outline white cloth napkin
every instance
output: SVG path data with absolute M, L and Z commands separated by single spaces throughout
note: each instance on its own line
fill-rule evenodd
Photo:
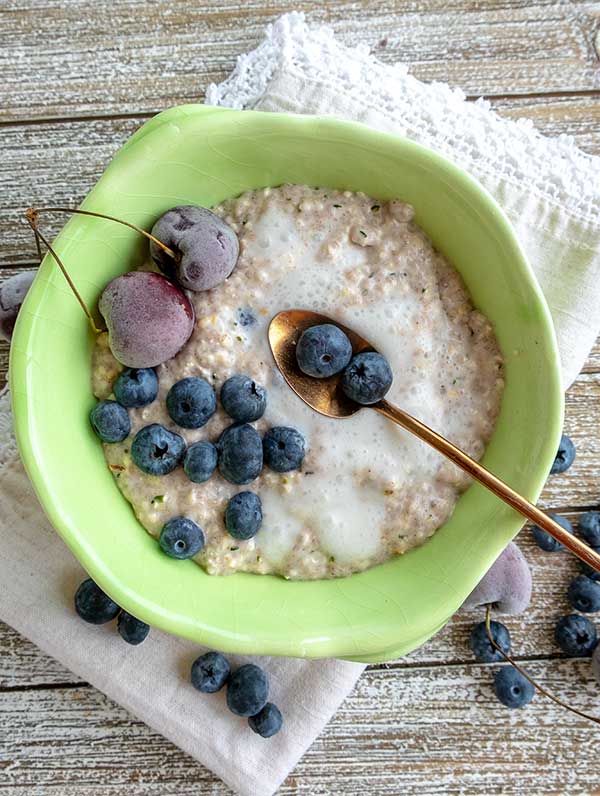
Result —
M 567 137 L 551 141 L 540 136 L 529 123 L 502 121 L 484 102 L 466 103 L 462 93 L 439 84 L 425 85 L 412 78 L 404 67 L 382 65 L 362 47 L 351 49 L 339 45 L 328 28 L 308 28 L 301 14 L 286 15 L 268 28 L 264 42 L 250 54 L 240 57 L 233 75 L 222 84 L 208 88 L 208 103 L 267 110 L 327 114 L 358 120 L 383 130 L 401 133 L 439 150 L 475 175 L 498 199 L 515 225 L 549 301 L 557 329 L 566 385 L 575 377 L 595 339 L 600 323 L 600 160 L 581 153 Z M 140 648 L 127 647 L 109 627 L 87 627 L 73 614 L 72 595 L 84 573 L 45 519 L 18 460 L 12 434 L 8 395 L 0 398 L 0 618 L 206 765 L 243 796 L 270 796 L 288 774 L 351 689 L 363 666 L 335 661 L 310 662 L 287 659 L 261 659 L 272 680 L 272 697 L 285 714 L 285 730 L 270 740 L 261 739 L 225 710 L 223 695 L 202 696 L 188 683 L 189 665 L 201 650 L 188 642 L 154 631 Z

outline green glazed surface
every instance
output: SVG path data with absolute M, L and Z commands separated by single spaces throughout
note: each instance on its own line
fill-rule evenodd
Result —
M 388 660 L 418 647 L 447 621 L 520 527 L 523 518 L 477 484 L 461 498 L 451 519 L 424 546 L 361 574 L 330 581 L 288 582 L 278 577 L 238 574 L 227 577 L 208 577 L 197 564 L 168 559 L 137 521 L 106 466 L 101 445 L 91 431 L 87 414 L 95 402 L 90 389 L 90 357 L 93 340 L 84 315 L 53 261 L 47 256 L 20 313 L 11 350 L 10 379 L 18 444 L 29 475 L 51 522 L 91 576 L 123 607 L 150 624 L 226 652 L 312 657 L 334 656 L 366 661 Z M 416 220 L 461 273 L 477 307 L 493 321 L 506 363 L 506 387 L 497 427 L 483 463 L 531 499 L 537 500 L 557 448 L 562 420 L 563 402 L 556 341 L 547 305 L 507 219 L 492 199 L 472 178 L 441 157 L 409 141 L 360 126 L 331 119 L 224 110 L 193 105 L 171 109 L 144 125 L 121 149 L 82 207 L 115 215 L 149 229 L 159 215 L 176 204 L 211 205 L 250 189 L 290 182 L 362 191 L 382 199 L 401 198 L 416 207 Z M 146 242 L 133 231 L 105 220 L 78 216 L 68 221 L 55 243 L 82 295 L 93 305 L 109 279 L 138 265 L 145 256 Z

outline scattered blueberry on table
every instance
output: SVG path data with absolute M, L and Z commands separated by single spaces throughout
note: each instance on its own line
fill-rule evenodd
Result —
M 154 368 L 126 368 L 118 377 L 113 386 L 113 390 L 116 400 L 123 406 L 129 408 L 140 408 L 150 404 L 156 399 L 158 392 L 158 379 Z
M 592 613 L 600 611 L 600 583 L 582 574 L 575 577 L 568 588 L 567 597 L 570 604 L 574 609 L 583 613 Z
M 477 661 L 487 663 L 503 661 L 503 655 L 492 644 L 487 633 L 486 622 L 484 621 L 474 626 L 471 634 L 469 643 Z M 491 620 L 490 625 L 490 631 L 495 643 L 508 655 L 511 649 L 511 641 L 509 632 L 505 625 L 499 622 Z
M 571 439 L 566 435 L 563 434 L 560 441 L 558 450 L 550 471 L 551 474 L 557 474 L 562 473 L 569 469 L 575 459 L 576 451 L 575 446 Z
M 199 525 L 189 518 L 180 516 L 171 519 L 162 528 L 159 539 L 160 548 L 169 556 L 176 559 L 183 560 L 190 558 L 199 553 L 204 546 L 205 542 L 204 532 Z
M 597 582 L 600 581 L 600 572 L 585 562 L 581 561 L 579 562 L 582 573 L 592 580 Z M 596 552 L 600 554 L 600 547 L 593 548 Z
M 244 423 L 248 423 L 258 420 L 264 415 L 267 404 L 267 395 L 266 390 L 249 377 L 241 374 L 236 374 L 225 381 L 220 392 L 220 398 L 224 411 L 234 420 Z
M 587 657 L 591 655 L 597 643 L 597 633 L 594 624 L 586 617 L 576 614 L 570 614 L 559 619 L 555 628 L 555 639 L 558 645 L 564 653 L 572 657 Z
M 213 388 L 206 380 L 199 377 L 187 377 L 175 383 L 168 392 L 166 400 L 167 411 L 172 420 L 182 428 L 191 429 L 196 429 L 204 426 L 215 412 L 217 408 L 216 396 Z
M 231 673 L 231 668 L 229 663 L 225 656 L 220 653 L 213 651 L 209 651 L 195 659 L 191 668 L 191 681 L 194 688 L 204 693 L 215 693 L 222 689 L 228 681 Z
M 258 666 L 254 664 L 246 664 L 236 669 L 231 675 L 227 687 L 226 703 L 232 713 L 244 717 L 255 716 L 266 705 L 269 691 L 268 681 L 265 672 Z
M 94 624 L 104 624 L 115 619 L 121 609 L 90 577 L 81 583 L 76 592 L 74 600 L 76 612 L 84 621 Z
M 578 530 L 580 535 L 588 545 L 595 548 L 600 547 L 600 511 L 588 511 L 581 516 L 578 523 Z
M 263 464 L 263 445 L 259 434 L 250 424 L 234 424 L 225 429 L 222 433 L 217 446 L 219 452 L 218 465 L 220 473 L 226 480 L 238 485 L 245 485 L 256 479 L 260 474 Z
M 388 362 L 382 355 L 374 352 L 366 352 L 355 355 L 344 371 L 342 378 L 342 389 L 346 396 L 359 404 L 369 405 L 379 402 L 386 395 L 393 381 L 393 375 Z
M 280 426 L 269 429 L 266 433 L 263 440 L 264 460 L 266 465 L 276 472 L 286 472 L 299 469 L 304 459 L 306 447 L 304 437 L 294 428 Z
M 185 454 L 183 465 L 184 471 L 189 479 L 195 483 L 202 483 L 207 481 L 211 476 L 216 468 L 218 459 L 218 452 L 215 445 L 207 441 L 200 441 L 189 446 Z
M 255 492 L 245 491 L 236 494 L 229 500 L 225 512 L 225 525 L 229 534 L 237 540 L 246 540 L 255 536 L 259 529 L 263 519 L 261 500 Z
M 90 411 L 90 421 L 93 429 L 96 434 L 103 442 L 110 443 L 115 443 L 123 441 L 130 434 L 131 428 L 131 423 L 127 410 L 120 404 L 115 401 L 107 400 L 102 400 Z
M 511 665 L 507 665 L 499 669 L 494 676 L 494 688 L 497 698 L 506 706 L 512 709 L 521 708 L 528 704 L 533 698 L 534 694 L 534 687 L 516 668 Z
M 548 533 L 536 525 L 532 526 L 532 534 L 535 542 L 541 549 L 547 552 L 556 552 L 565 548 L 563 545 Z M 568 532 L 573 534 L 573 529 L 572 525 L 568 519 L 558 514 L 548 513 L 548 516 L 556 522 Z
M 186 449 L 185 440 L 179 435 L 170 431 L 162 425 L 154 423 L 139 430 L 135 436 L 131 448 L 131 456 L 135 464 L 144 472 L 151 475 L 164 475 L 173 471 L 183 460 Z
M 150 626 L 141 620 L 138 619 L 131 614 L 122 610 L 117 619 L 117 630 L 122 639 L 131 645 L 135 646 L 141 644 L 146 638 L 150 631 Z
M 336 325 L 327 323 L 311 327 L 305 330 L 300 337 L 296 346 L 296 357 L 299 368 L 306 374 L 315 378 L 327 378 L 340 372 L 348 365 L 352 357 L 352 345 L 346 334 Z
M 282 726 L 283 718 L 281 713 L 277 706 L 268 701 L 265 706 L 255 715 L 248 718 L 248 724 L 253 731 L 262 737 L 269 738 L 279 732 Z

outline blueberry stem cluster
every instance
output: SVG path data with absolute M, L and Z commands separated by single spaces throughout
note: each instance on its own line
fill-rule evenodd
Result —
M 502 656 L 505 660 L 509 663 L 535 688 L 541 693 L 558 705 L 581 717 L 589 720 L 600 725 L 600 718 L 584 712 L 566 703 L 555 696 L 538 683 L 507 653 L 496 643 L 491 630 L 491 604 L 486 605 L 486 615 L 485 620 L 486 630 L 490 643 Z

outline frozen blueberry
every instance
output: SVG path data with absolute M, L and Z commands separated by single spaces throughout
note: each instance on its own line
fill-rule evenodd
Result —
M 169 210 L 157 220 L 152 229 L 152 234 L 178 254 L 178 258 L 176 262 L 154 243 L 150 242 L 150 250 L 153 260 L 164 272 L 173 277 L 185 288 L 195 291 L 209 290 L 225 280 L 232 272 L 236 264 L 239 252 L 239 242 L 234 230 L 218 216 L 205 208 L 196 206 L 179 206 Z
M 88 578 L 81 583 L 76 592 L 74 600 L 76 611 L 80 617 L 89 623 L 96 624 L 104 624 L 116 618 L 121 608 L 111 599 L 107 596 L 104 592 L 93 580 Z
M 215 390 L 207 381 L 198 377 L 187 377 L 175 383 L 168 392 L 166 400 L 167 410 L 172 420 L 180 426 L 187 429 L 196 429 L 204 426 L 217 409 Z
M 113 387 L 113 391 L 117 400 L 122 406 L 130 408 L 137 408 L 145 406 L 151 403 L 156 399 L 158 392 L 158 379 L 155 370 L 151 368 L 127 368 L 118 377 Z
M 267 394 L 264 388 L 245 375 L 234 375 L 225 381 L 221 389 L 220 396 L 221 402 L 224 409 L 230 417 L 239 422 L 250 422 L 258 420 L 264 414 L 267 403 Z
M 279 732 L 283 723 L 283 718 L 279 709 L 272 703 L 268 702 L 257 714 L 248 718 L 248 724 L 253 731 L 262 737 L 267 738 L 271 737 Z
M 264 458 L 265 463 L 273 470 L 277 472 L 287 472 L 301 467 L 305 454 L 305 439 L 296 429 L 281 426 L 272 428 L 266 432 L 263 442 Z
M 326 378 L 341 372 L 348 364 L 352 357 L 352 346 L 348 337 L 341 329 L 333 324 L 324 324 L 311 327 L 305 330 L 299 338 L 296 348 L 296 357 L 299 368 L 307 375 L 317 378 Z
M 232 537 L 239 540 L 246 540 L 255 536 L 259 529 L 262 521 L 262 507 L 260 499 L 257 494 L 250 491 L 244 491 L 233 496 L 228 502 L 225 513 L 225 523 L 227 530 Z
M 502 668 L 494 675 L 494 689 L 497 697 L 503 704 L 509 708 L 521 708 L 528 704 L 533 699 L 534 693 L 534 686 L 515 668 L 511 664 Z
M 227 704 L 230 710 L 237 715 L 246 717 L 253 716 L 259 713 L 267 702 L 269 686 L 265 672 L 255 664 L 245 664 L 232 673 L 227 688 Z
M 37 272 L 34 270 L 30 271 L 23 271 L 7 278 L 0 285 L 0 338 L 10 342 L 12 336 L 18 313 L 29 289 Z
M 585 575 L 578 575 L 571 583 L 568 589 L 567 595 L 569 603 L 574 609 L 583 613 L 594 613 L 600 610 L 600 584 Z
M 93 429 L 96 434 L 103 442 L 114 443 L 123 441 L 129 434 L 131 430 L 131 425 L 129 416 L 127 410 L 117 402 L 108 400 L 104 400 L 99 402 L 90 412 L 90 421 Z
M 226 684 L 230 676 L 231 671 L 229 662 L 221 653 L 211 651 L 199 656 L 193 663 L 191 669 L 191 682 L 194 687 L 201 692 L 206 693 L 216 693 Z
M 577 614 L 571 614 L 560 618 L 555 628 L 555 640 L 564 653 L 573 657 L 585 657 L 590 656 L 597 642 L 597 635 L 595 626 L 588 618 Z
M 160 424 L 152 424 L 139 430 L 134 438 L 131 448 L 131 455 L 134 462 L 142 471 L 152 475 L 164 475 L 170 473 L 180 464 L 184 457 L 186 446 L 184 439 L 179 435 L 170 431 Z
M 191 445 L 186 452 L 183 464 L 184 470 L 189 479 L 195 483 L 202 483 L 208 480 L 214 471 L 217 464 L 218 454 L 216 446 L 207 441 L 201 441 Z
M 532 526 L 532 532 L 534 540 L 541 549 L 547 552 L 555 552 L 564 549 L 563 545 L 545 531 L 536 525 Z M 549 513 L 548 516 L 570 533 L 573 533 L 572 525 L 568 519 L 557 514 Z
M 510 543 L 501 554 L 464 602 L 463 607 L 467 609 L 479 608 L 491 604 L 494 609 L 501 613 L 510 614 L 518 614 L 524 611 L 530 603 L 532 588 L 532 581 L 531 572 L 526 560 L 516 544 Z
M 478 662 L 497 662 L 504 659 L 502 655 L 491 643 L 488 637 L 485 622 L 481 622 L 474 626 L 470 638 L 470 646 Z M 511 641 L 509 632 L 505 625 L 496 621 L 490 621 L 490 628 L 492 637 L 505 653 L 509 654 L 511 647 Z
M 204 531 L 192 520 L 183 516 L 179 516 L 168 521 L 162 528 L 159 539 L 159 544 L 162 550 L 171 557 L 181 560 L 187 559 L 192 557 L 201 551 L 205 543 Z
M 342 378 L 342 388 L 347 397 L 360 404 L 367 405 L 376 403 L 382 399 L 388 391 L 392 383 L 393 375 L 387 360 L 380 354 L 373 352 L 365 352 L 355 355 L 344 371 Z
M 550 471 L 551 474 L 556 474 L 565 472 L 572 464 L 575 458 L 576 452 L 575 447 L 572 441 L 568 436 L 563 434 L 561 438 L 558 450 Z
M 589 545 L 595 548 L 600 546 L 600 511 L 588 511 L 580 517 L 578 525 L 579 534 L 587 543 Z
M 582 561 L 579 561 L 582 573 L 592 580 L 597 582 L 600 581 L 600 572 L 593 568 L 593 567 Z M 593 548 L 596 552 L 600 554 L 600 547 Z
M 142 643 L 148 635 L 150 630 L 150 626 L 127 612 L 123 610 L 119 615 L 117 625 L 118 631 L 124 641 L 131 645 L 138 645 Z
M 218 465 L 221 475 L 233 484 L 244 485 L 256 479 L 260 473 L 263 465 L 263 449 L 260 436 L 254 428 L 247 424 L 235 424 L 225 429 L 218 442 L 219 458 Z

